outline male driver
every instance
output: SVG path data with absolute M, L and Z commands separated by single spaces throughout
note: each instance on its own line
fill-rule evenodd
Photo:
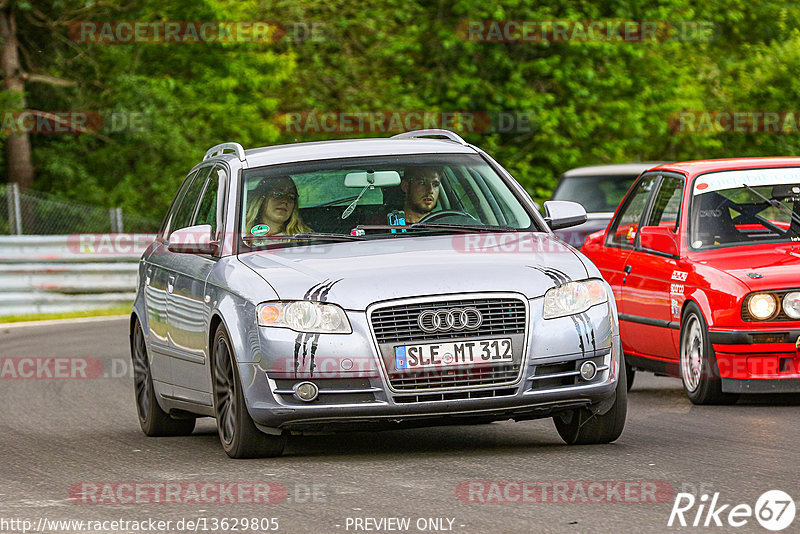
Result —
M 435 166 L 409 167 L 405 172 L 400 186 L 405 194 L 404 209 L 406 224 L 416 223 L 430 214 L 437 204 L 440 191 L 441 172 Z

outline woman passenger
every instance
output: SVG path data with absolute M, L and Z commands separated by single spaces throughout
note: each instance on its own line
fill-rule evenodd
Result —
M 246 214 L 246 234 L 255 236 L 288 235 L 313 231 L 303 221 L 299 211 L 298 192 L 295 184 L 289 175 L 275 178 L 270 177 L 262 179 L 251 195 L 255 200 L 249 203 Z

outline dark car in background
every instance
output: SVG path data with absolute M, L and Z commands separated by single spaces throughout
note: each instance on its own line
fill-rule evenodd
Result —
M 560 200 L 577 202 L 583 205 L 587 213 L 587 221 L 581 225 L 555 231 L 556 235 L 574 247 L 580 248 L 589 234 L 606 228 L 623 197 L 635 179 L 645 171 L 662 164 L 664 162 L 644 162 L 608 165 L 590 166 L 571 169 L 563 174 L 550 200 Z

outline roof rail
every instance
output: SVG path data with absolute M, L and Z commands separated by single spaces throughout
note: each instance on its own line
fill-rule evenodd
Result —
M 241 144 L 234 142 L 225 143 L 219 144 L 209 149 L 204 156 L 203 161 L 215 156 L 222 155 L 225 150 L 233 150 L 241 162 L 246 160 L 245 152 Z
M 467 144 L 462 137 L 452 131 L 444 129 L 423 129 L 421 130 L 416 130 L 402 133 L 392 136 L 392 138 L 403 138 L 407 139 L 416 138 L 427 138 L 444 137 L 450 140 L 465 146 L 467 146 Z

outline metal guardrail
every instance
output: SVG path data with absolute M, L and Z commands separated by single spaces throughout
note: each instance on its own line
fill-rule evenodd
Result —
M 87 235 L 65 236 L 0 236 L 0 316 L 89 310 L 130 304 L 134 301 L 139 257 L 155 235 L 108 234 Z

